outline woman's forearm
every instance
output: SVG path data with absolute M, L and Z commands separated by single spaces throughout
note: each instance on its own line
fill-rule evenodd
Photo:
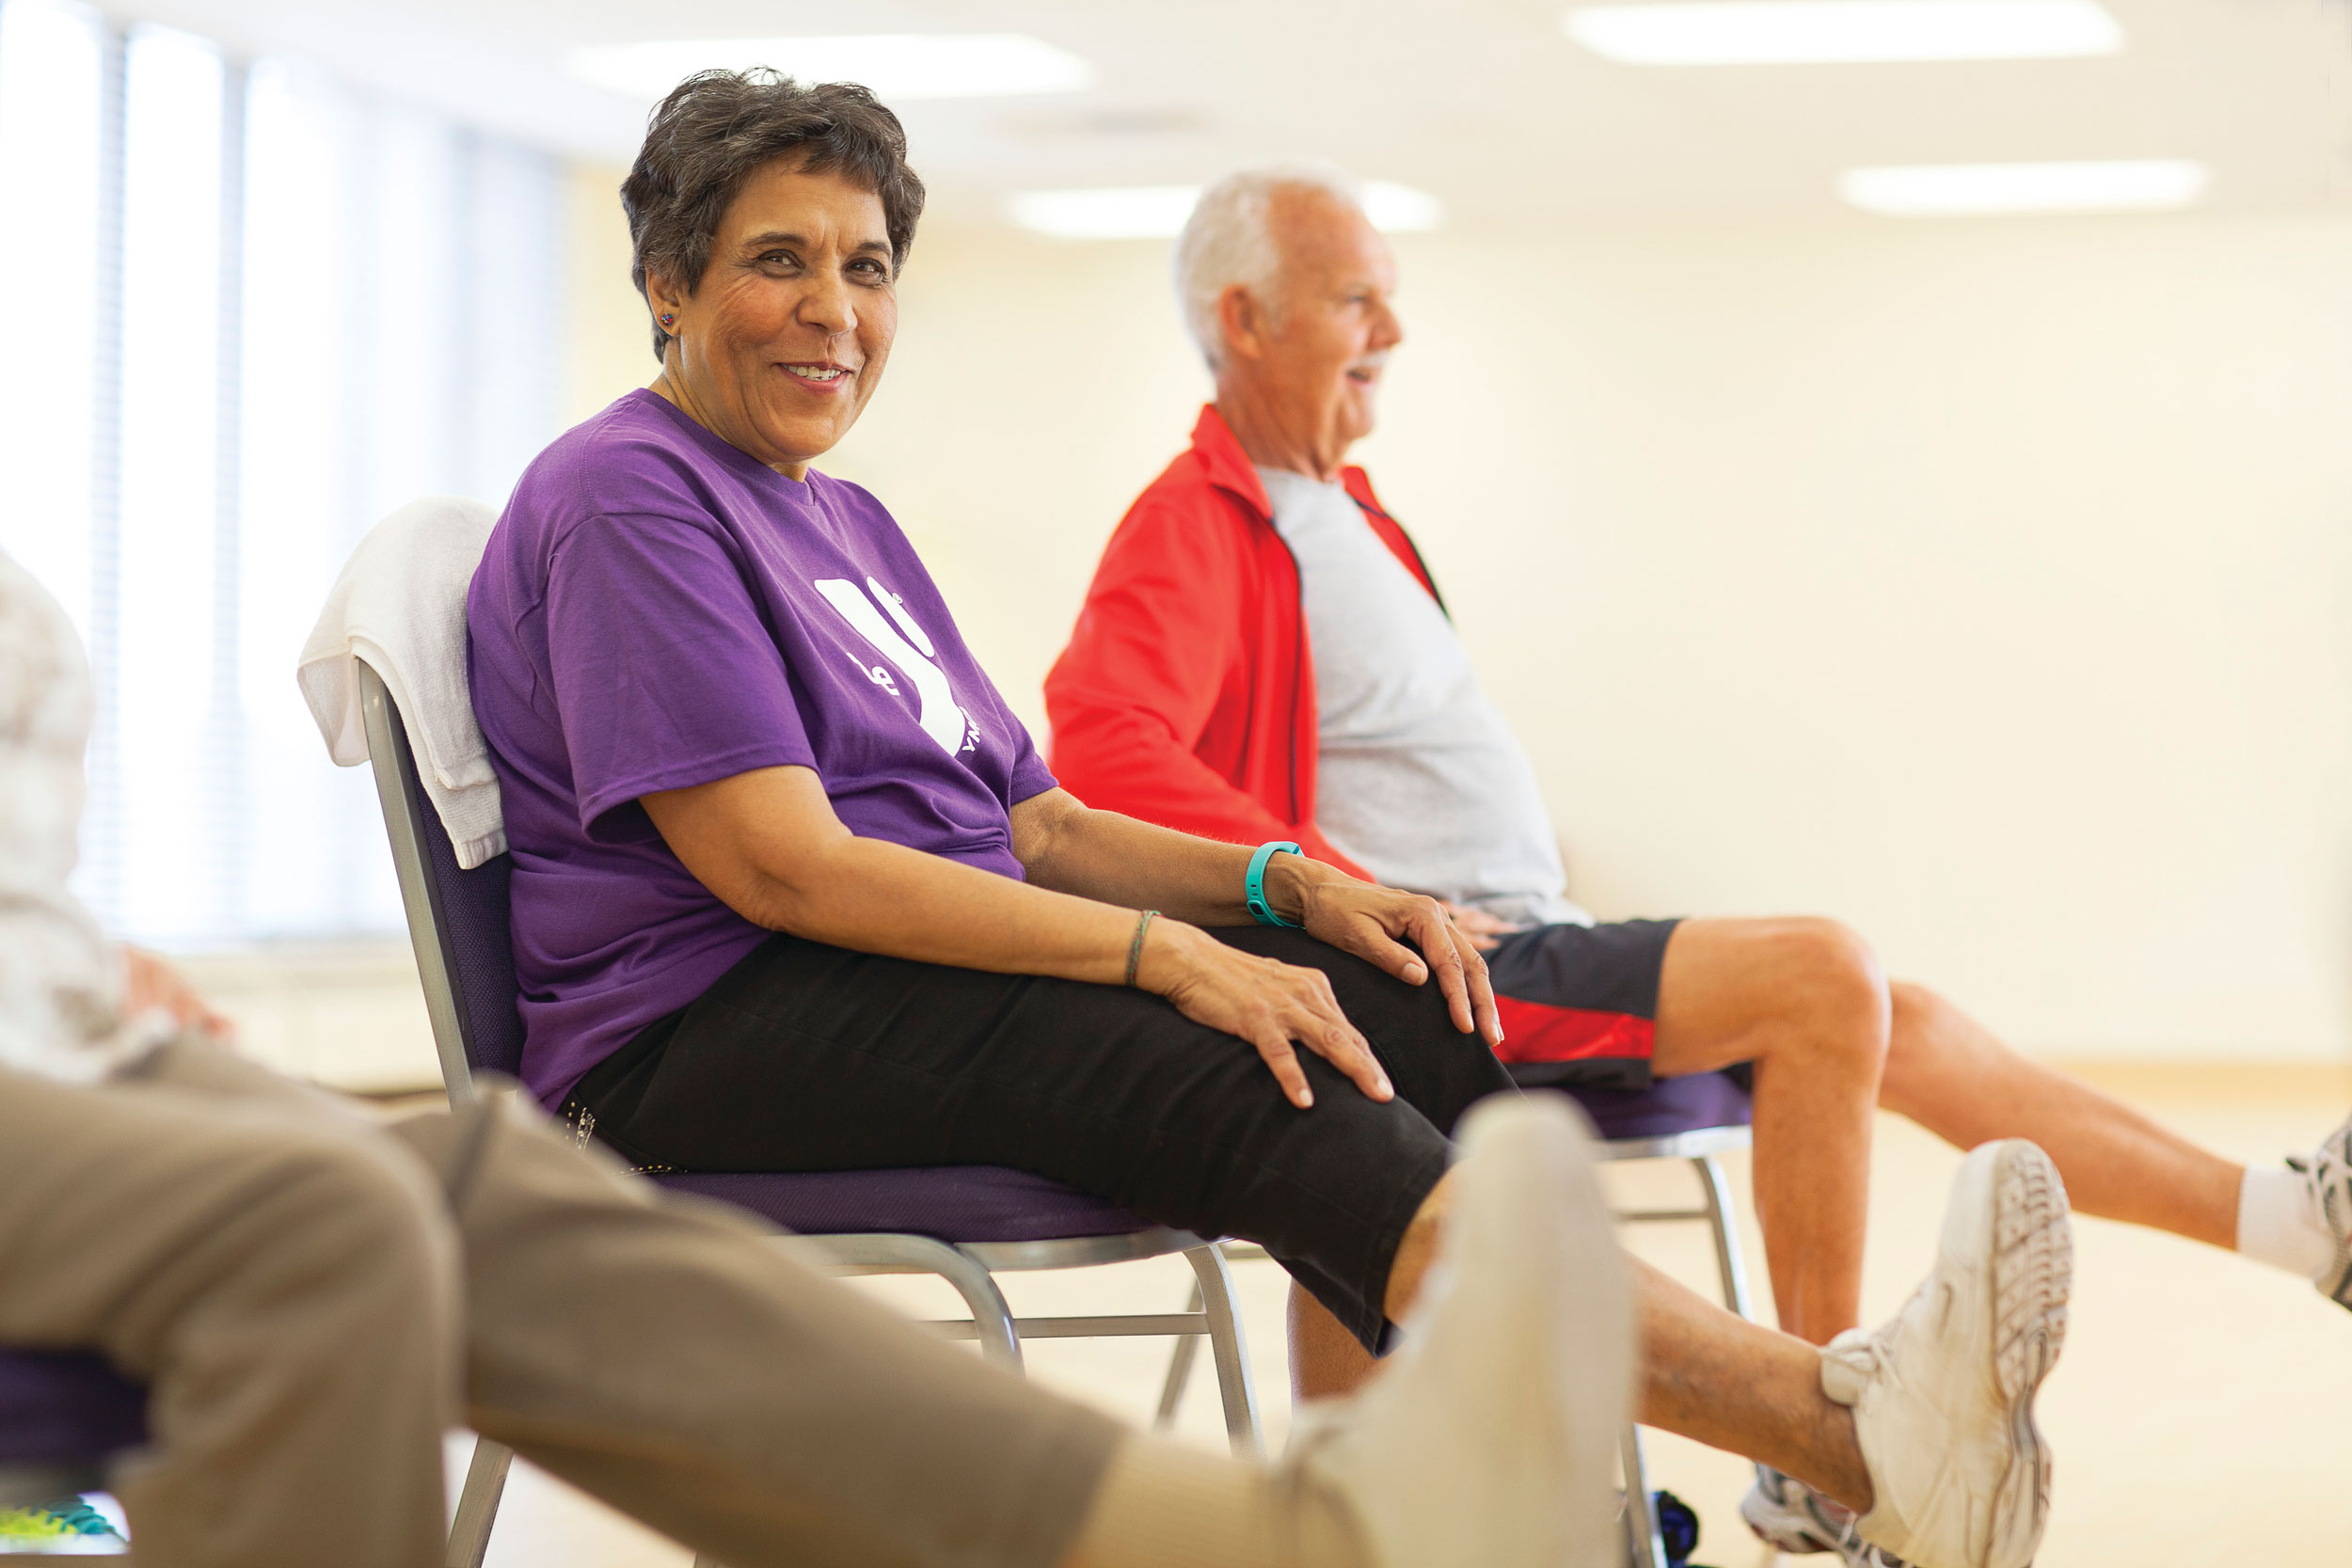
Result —
M 1253 847 L 1217 843 L 1110 812 L 1089 809 L 1062 792 L 1055 791 L 1014 808 L 1015 848 L 1033 885 L 1131 908 L 1154 908 L 1174 918 L 1200 926 L 1246 925 L 1251 921 L 1244 886 Z M 1353 880 L 1335 868 L 1294 855 L 1277 853 L 1267 866 L 1263 884 L 1270 905 L 1286 919 L 1299 920 L 1309 884 L 1330 879 Z
M 791 884 L 766 879 L 743 912 L 760 926 L 855 950 L 998 973 L 1034 974 L 1106 984 L 1120 984 L 1137 918 L 1136 911 L 1016 880 L 879 839 L 846 835 L 822 852 L 818 864 L 799 866 Z
M 1117 984 L 1124 978 L 1136 911 L 1036 886 L 878 838 L 855 836 L 838 820 L 813 769 L 783 766 L 641 798 L 659 832 L 691 873 L 735 911 L 757 926 L 862 951 L 961 967 Z M 1210 940 L 1196 930 L 1153 937 L 1153 945 L 1175 949 Z
M 641 799 L 660 832 L 689 871 L 736 911 L 757 926 L 857 950 L 960 967 L 1115 984 L 1122 982 L 1141 908 L 1168 915 L 1149 940 L 1138 981 L 1153 990 L 1213 942 L 1197 926 L 1248 922 L 1243 888 L 1249 852 L 1088 809 L 1058 789 L 1025 801 L 1011 811 L 1014 852 L 1030 879 L 1025 882 L 884 840 L 854 835 L 836 818 L 813 769 L 783 766 Z M 1269 899 L 1287 917 L 1298 919 L 1313 883 L 1344 875 L 1294 856 L 1278 856 L 1265 879 Z
M 1058 789 L 1022 802 L 1010 813 L 1014 853 L 1031 880 L 1022 881 L 881 839 L 855 836 L 839 821 L 813 768 L 783 765 L 639 798 L 656 828 L 689 873 L 753 924 L 860 951 L 958 967 L 1116 985 L 1128 978 L 1170 1000 L 1189 1018 L 1252 1041 L 1297 1104 L 1311 1101 L 1295 1059 L 1295 1042 L 1327 1056 L 1377 1099 L 1391 1092 L 1368 1049 L 1339 1009 L 1324 975 L 1240 955 L 1200 929 L 1202 924 L 1239 924 L 1249 916 L 1242 891 L 1250 851 L 1089 811 Z M 1435 902 L 1375 886 L 1297 855 L 1275 856 L 1264 887 L 1274 910 L 1415 986 L 1435 976 L 1465 1031 L 1483 1026 L 1491 1044 L 1501 1037 L 1475 952 L 1461 954 Z M 1145 927 L 1136 911 L 1148 907 L 1170 916 Z

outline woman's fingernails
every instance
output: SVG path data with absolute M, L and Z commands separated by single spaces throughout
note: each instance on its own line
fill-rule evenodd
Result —
M 1313 1102 L 1313 1098 L 1311 1090 L 1301 1089 L 1295 1097 L 1295 1101 L 1299 1108 L 1311 1108 Z
M 1408 983 L 1419 984 L 1426 977 L 1426 969 L 1417 962 L 1408 964 L 1404 971 L 1404 976 Z

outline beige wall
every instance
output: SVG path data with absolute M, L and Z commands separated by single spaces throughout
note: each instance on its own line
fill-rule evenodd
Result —
M 2352 217 L 1891 225 L 1414 237 L 1401 243 L 1407 327 L 1379 436 L 1360 453 L 1429 556 L 1492 689 L 1538 762 L 1571 855 L 1574 890 L 1602 913 L 1834 911 L 1869 933 L 1894 972 L 1934 981 L 2030 1048 L 2055 1053 L 2326 1056 L 2346 1052 L 2352 856 Z M 830 469 L 875 486 L 923 547 L 975 646 L 1025 714 L 1073 616 L 1095 551 L 1130 496 L 1180 445 L 1203 386 L 1175 323 L 1158 245 L 1076 245 L 977 234 L 925 236 L 908 275 L 891 378 Z M 583 412 L 650 372 L 606 170 L 581 176 L 574 402 Z

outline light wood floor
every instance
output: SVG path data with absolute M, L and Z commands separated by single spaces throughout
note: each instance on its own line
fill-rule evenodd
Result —
M 2352 1318 L 2298 1282 L 2187 1243 L 2087 1219 L 2079 1223 L 2075 1306 L 2065 1358 L 2042 1396 L 2042 1421 L 2057 1450 L 2055 1515 L 2039 1568 L 2224 1568 L 2233 1564 L 2340 1563 L 2352 1552 Z M 2313 1144 L 2352 1105 L 2352 1072 L 2301 1068 L 2106 1068 L 2088 1073 L 2233 1158 L 2267 1162 Z M 683 1568 L 687 1553 L 518 1465 L 489 1555 L 497 1568 Z M 1897 1308 L 1926 1264 L 1956 1154 L 1892 1119 L 1881 1128 L 1866 1306 L 1872 1319 Z M 1062 1341 L 1030 1347 L 1037 1380 L 1135 1420 L 1149 1417 L 1167 1358 L 1165 1341 Z M 1734 1511 L 1748 1474 L 1743 1463 L 1666 1437 L 1650 1438 L 1654 1479 L 1693 1503 L 1705 1523 L 1698 1560 L 1717 1568 L 1761 1568 L 1772 1560 L 1740 1528 Z M 1182 1304 L 1188 1274 L 1178 1260 L 1157 1260 L 1069 1276 L 1024 1276 L 1009 1281 L 1016 1309 L 1043 1312 L 1170 1309 Z M 1241 1267 L 1252 1355 L 1272 1443 L 1280 1444 L 1288 1419 L 1281 1316 L 1284 1278 L 1270 1263 Z M 1711 1278 L 1701 1237 L 1660 1230 L 1636 1239 L 1643 1253 L 1698 1285 Z M 1181 1427 L 1188 1440 L 1221 1446 L 1214 1387 L 1202 1356 Z M 1678 1194 L 1682 1172 L 1654 1167 L 1611 1173 L 1628 1202 Z M 945 1314 L 945 1291 L 910 1280 L 862 1284 L 899 1308 Z M 1731 1173 L 1744 1196 L 1745 1166 Z

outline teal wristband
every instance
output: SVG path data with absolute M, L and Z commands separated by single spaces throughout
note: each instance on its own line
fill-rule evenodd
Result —
M 1253 918 L 1262 926 L 1295 928 L 1300 924 L 1283 918 L 1272 909 L 1266 898 L 1263 886 L 1264 872 L 1271 858 L 1276 852 L 1303 853 L 1297 843 L 1277 841 L 1259 846 L 1248 863 L 1245 887 L 1247 904 Z

